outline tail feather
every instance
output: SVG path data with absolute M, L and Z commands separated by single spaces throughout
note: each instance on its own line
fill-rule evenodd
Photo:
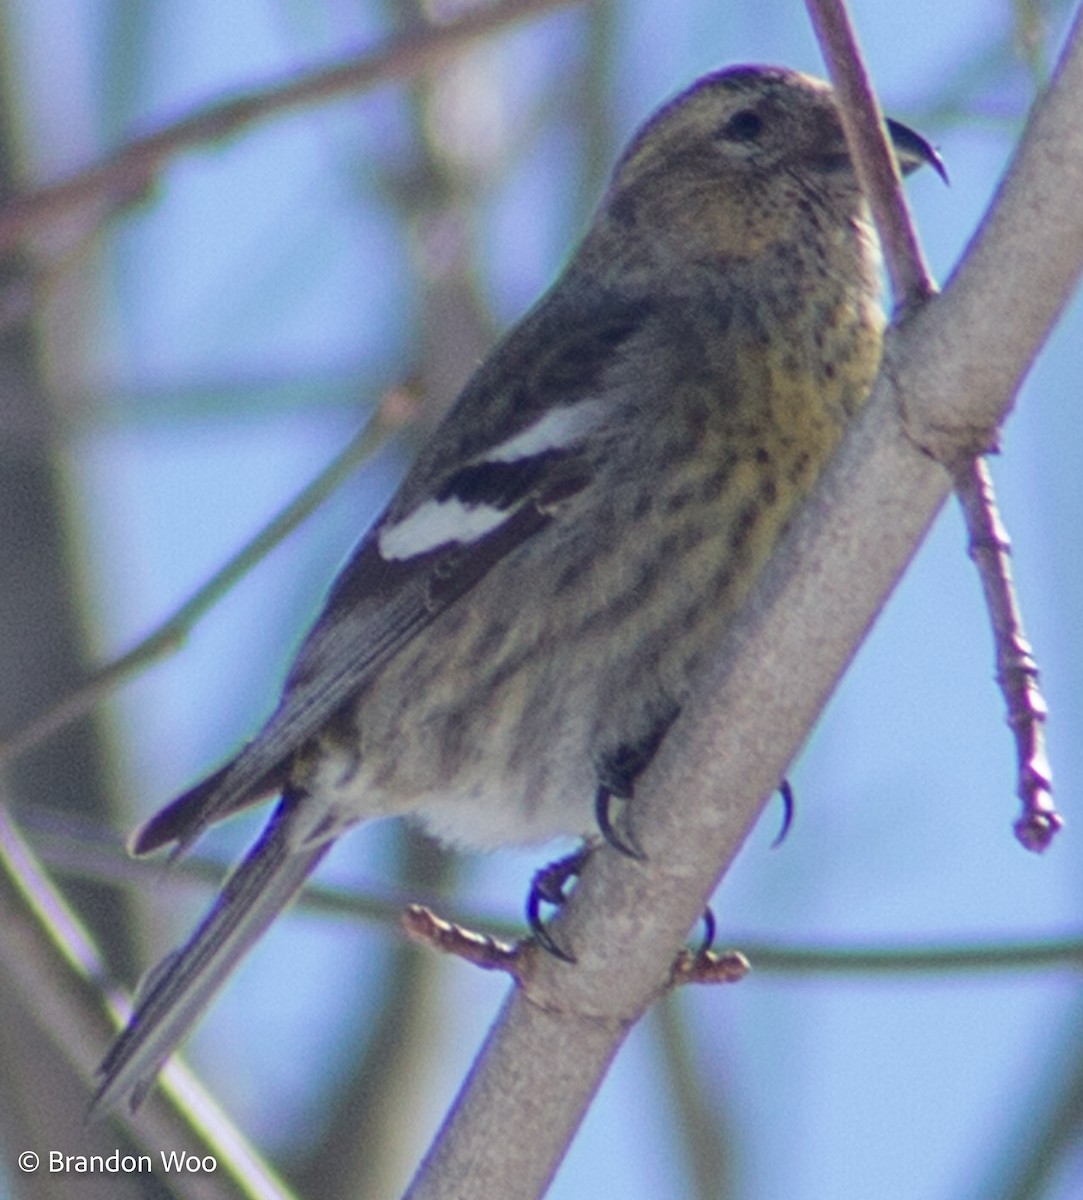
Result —
M 192 1026 L 243 955 L 302 886 L 330 846 L 330 842 L 296 850 L 289 825 L 295 805 L 284 798 L 256 845 L 227 881 L 219 898 L 187 943 L 154 970 L 136 1004 L 132 1018 L 107 1055 L 98 1072 L 105 1077 L 89 1108 L 91 1118 L 126 1102 L 133 1112 L 143 1099 L 161 1065 Z
M 175 857 L 181 855 L 198 837 L 210 822 L 257 803 L 282 788 L 285 782 L 282 771 L 276 770 L 254 780 L 242 780 L 243 788 L 229 787 L 234 782 L 236 759 L 232 761 L 178 797 L 154 815 L 134 832 L 128 845 L 133 854 L 144 855 L 170 843 L 176 843 Z

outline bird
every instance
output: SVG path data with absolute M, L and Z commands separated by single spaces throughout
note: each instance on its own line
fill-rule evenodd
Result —
M 479 366 L 333 584 L 286 677 L 280 700 L 265 724 L 232 759 L 148 820 L 131 839 L 132 852 L 187 851 L 212 822 L 277 795 L 268 824 L 187 942 L 149 974 L 130 1019 L 102 1063 L 91 1113 L 140 1104 L 160 1068 L 253 943 L 292 899 L 340 835 L 362 821 L 405 815 L 451 846 L 479 849 L 602 834 L 625 853 L 641 854 L 634 836 L 634 786 L 687 701 L 698 666 L 727 628 L 869 394 L 879 367 L 884 327 L 878 238 L 851 161 L 832 88 L 820 79 L 780 66 L 737 66 L 706 74 L 648 118 L 620 156 L 594 216 L 556 281 Z M 900 171 L 943 165 L 931 143 L 898 121 L 886 123 Z

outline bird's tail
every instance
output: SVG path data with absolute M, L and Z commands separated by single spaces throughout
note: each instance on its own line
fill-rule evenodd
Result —
M 138 1107 L 166 1058 L 193 1025 L 242 956 L 293 897 L 331 845 L 328 840 L 309 848 L 298 845 L 290 827 L 294 804 L 284 798 L 255 846 L 230 876 L 216 902 L 187 943 L 153 969 L 136 999 L 134 1014 L 98 1069 L 104 1079 L 89 1108 L 91 1119 L 125 1102 L 133 1112 Z

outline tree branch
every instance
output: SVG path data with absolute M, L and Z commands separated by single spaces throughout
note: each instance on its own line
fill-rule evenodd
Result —
M 1010 541 L 999 513 L 991 476 L 981 456 L 996 440 L 991 433 L 987 444 L 976 445 L 969 431 L 956 447 L 946 447 L 951 457 L 938 459 L 950 470 L 968 528 L 970 553 L 982 583 L 996 648 L 997 680 L 1004 697 L 1017 752 L 1017 790 L 1023 810 L 1015 826 L 1019 841 L 1030 850 L 1046 850 L 1063 824 L 1052 800 L 1052 776 L 1045 750 L 1043 724 L 1048 712 L 1038 681 L 1039 671 L 1023 629 L 1022 614 L 1012 583 L 1009 564 Z M 894 157 L 890 154 L 879 108 L 859 52 L 844 0 L 808 0 L 808 7 L 841 101 L 842 117 L 854 157 L 877 220 L 898 305 L 910 313 L 935 291 L 911 220 Z
M 1029 849 L 1043 852 L 1063 825 L 1052 799 L 1052 774 L 1045 747 L 1044 726 L 1048 709 L 1040 688 L 1038 668 L 1023 627 L 1022 613 L 1010 570 L 1011 542 L 997 510 L 991 477 L 984 457 L 967 457 L 952 465 L 956 493 L 967 525 L 970 555 L 978 570 L 992 630 L 996 656 L 996 678 L 1007 705 L 1007 721 L 1016 744 L 1018 791 L 1023 810 L 1015 826 L 1018 839 Z
M 135 674 L 180 649 L 195 626 L 230 590 L 292 532 L 385 443 L 390 435 L 413 419 L 414 403 L 403 387 L 387 393 L 371 419 L 308 485 L 235 553 L 168 618 L 124 654 L 92 671 L 85 680 L 42 712 L 0 738 L 0 764 L 16 759 L 88 712 Z
M 528 989 L 516 989 L 506 1003 L 440 1135 L 407 1194 L 413 1200 L 469 1195 L 517 1200 L 543 1192 L 627 1031 L 664 987 L 675 946 L 694 920 L 812 727 L 820 710 L 938 511 L 952 484 L 946 471 L 918 447 L 935 431 L 990 430 L 1008 412 L 1017 388 L 1083 268 L 1083 130 L 1077 119 L 1083 91 L 1083 35 L 1078 17 L 1058 72 L 1035 112 L 1003 188 L 945 292 L 890 334 L 885 367 L 869 405 L 789 534 L 698 686 L 637 790 L 637 827 L 649 860 L 640 864 L 603 847 L 587 866 L 559 921 L 558 937 L 579 956 L 574 968 L 553 958 L 540 963 Z
M 1083 229 L 1078 200 L 1083 191 L 1083 123 L 1078 120 L 1083 90 L 1083 9 L 1078 9 L 1050 87 L 1036 101 L 1019 146 L 985 216 L 941 296 L 904 324 L 890 347 L 892 356 L 905 360 L 905 371 L 898 376 L 899 399 L 907 434 L 916 445 L 943 463 L 951 462 L 964 447 L 984 452 L 996 443 L 996 431 L 1010 410 L 1017 390 L 1076 287 L 1083 250 Z M 920 344 L 926 355 L 924 362 L 914 349 Z
M 923 301 L 936 292 L 909 211 L 896 159 L 892 152 L 883 114 L 866 70 L 844 0 L 807 0 L 807 6 L 839 103 L 841 119 L 859 179 L 869 201 L 879 233 L 897 307 L 906 309 Z
M 0 208 L 0 254 L 12 252 L 28 240 L 53 233 L 75 214 L 96 224 L 110 217 L 119 207 L 145 194 L 167 163 L 185 149 L 226 138 L 263 119 L 301 107 L 320 103 L 428 70 L 448 54 L 504 25 L 569 4 L 572 0 L 505 0 L 496 4 L 479 4 L 456 21 L 420 29 L 391 39 L 379 47 L 334 64 L 298 73 L 286 80 L 198 108 L 179 119 L 133 141 L 68 179 L 23 193 Z

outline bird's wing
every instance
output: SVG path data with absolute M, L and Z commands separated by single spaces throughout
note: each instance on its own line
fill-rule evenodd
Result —
M 490 424 L 493 432 L 481 445 L 436 446 L 411 474 L 384 516 L 364 539 L 331 588 L 324 611 L 303 644 L 287 680 L 281 704 L 261 732 L 232 761 L 151 819 L 132 840 L 137 853 L 173 842 L 183 851 L 212 820 L 279 788 L 286 794 L 260 840 L 228 880 L 217 902 L 188 942 L 153 971 L 131 1021 L 101 1066 L 104 1079 L 91 1108 L 98 1113 L 124 1102 L 136 1107 L 163 1061 L 205 1008 L 241 956 L 296 893 L 330 845 L 307 841 L 299 824 L 320 815 L 289 789 L 289 760 L 403 646 L 469 592 L 490 571 L 560 518 L 562 508 L 592 484 L 596 437 L 607 410 L 603 361 L 640 328 L 647 312 L 641 307 L 576 323 L 565 357 L 549 352 L 540 378 L 559 389 L 560 403 L 547 405 L 531 389 L 516 385 L 516 403 Z M 482 369 L 481 390 L 497 384 L 504 372 Z M 464 393 L 463 402 L 475 406 L 485 400 L 476 386 Z
M 137 831 L 130 842 L 135 853 L 145 853 L 173 842 L 182 854 L 212 821 L 284 787 L 291 757 L 364 686 L 389 659 L 475 586 L 490 570 L 558 518 L 563 506 L 590 485 L 592 447 L 611 400 L 606 396 L 604 363 L 648 321 L 649 309 L 640 305 L 615 310 L 602 308 L 593 321 L 577 320 L 564 357 L 549 352 L 542 387 L 559 386 L 560 404 L 547 406 L 518 380 L 514 410 L 508 408 L 485 446 L 463 456 L 431 454 L 420 482 L 413 471 L 383 517 L 366 536 L 333 585 L 324 610 L 302 646 L 289 675 L 280 704 L 263 729 L 230 763 L 161 810 Z M 486 392 L 509 388 L 484 372 L 460 403 L 482 405 Z

